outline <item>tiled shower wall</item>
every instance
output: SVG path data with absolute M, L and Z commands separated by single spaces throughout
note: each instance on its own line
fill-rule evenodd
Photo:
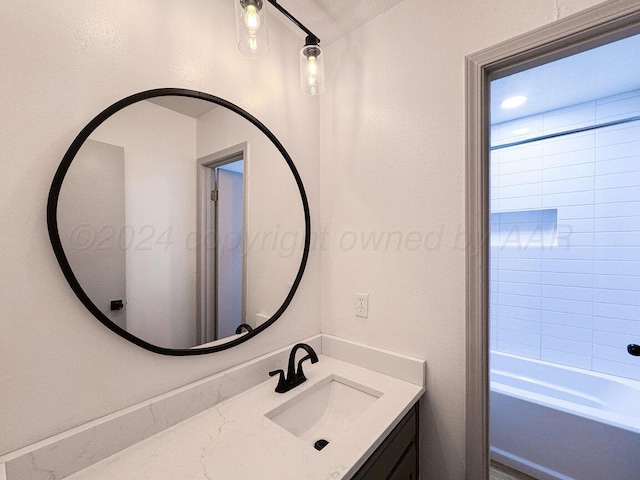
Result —
M 628 355 L 626 345 L 640 342 L 640 120 L 630 123 L 494 150 L 491 156 L 491 278 L 490 289 L 491 349 L 640 380 L 640 358 Z M 640 115 L 640 90 L 492 126 L 492 145 L 499 145 L 619 119 Z

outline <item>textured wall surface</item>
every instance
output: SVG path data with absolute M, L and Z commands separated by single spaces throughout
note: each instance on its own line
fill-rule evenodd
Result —
M 423 358 L 427 360 L 427 394 L 421 410 L 421 455 L 424 479 L 464 479 L 465 461 L 465 326 L 464 185 L 465 141 L 464 124 L 465 92 L 464 57 L 477 51 L 597 3 L 591 0 L 566 2 L 505 0 L 437 1 L 407 0 L 327 48 L 327 91 L 321 102 L 321 163 L 322 219 L 329 247 L 321 256 L 322 296 L 322 331 Z M 354 292 L 369 293 L 369 319 L 361 319 L 354 316 Z

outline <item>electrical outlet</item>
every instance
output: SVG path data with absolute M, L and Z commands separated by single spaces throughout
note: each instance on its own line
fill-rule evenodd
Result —
M 355 314 L 357 317 L 368 318 L 368 300 L 369 295 L 361 293 L 356 293 L 355 304 Z

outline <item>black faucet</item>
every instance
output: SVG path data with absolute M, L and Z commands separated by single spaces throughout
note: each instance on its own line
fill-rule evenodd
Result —
M 306 377 L 304 374 L 302 367 L 302 363 L 306 360 L 311 360 L 311 363 L 318 363 L 318 358 L 316 352 L 308 344 L 299 343 L 294 346 L 289 355 L 287 375 L 285 379 L 284 371 L 280 369 L 270 372 L 269 375 L 272 376 L 279 374 L 279 380 L 277 385 L 275 391 L 279 393 L 285 393 L 306 381 Z M 295 357 L 298 349 L 304 349 L 308 354 L 298 361 L 297 372 L 295 368 Z

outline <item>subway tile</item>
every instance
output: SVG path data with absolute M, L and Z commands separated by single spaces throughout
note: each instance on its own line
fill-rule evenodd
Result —
M 598 321 L 598 325 L 604 326 L 608 324 L 609 328 L 602 328 L 600 329 L 611 331 L 619 331 L 623 328 L 629 328 L 640 336 L 640 306 L 603 303 L 597 303 L 593 302 L 593 313 L 594 317 L 608 317 L 606 320 Z
M 640 261 L 640 247 L 611 247 L 602 245 L 604 246 L 598 246 L 593 249 L 593 256 L 594 260 L 606 260 L 610 261 L 621 260 L 627 260 Z M 640 275 L 640 271 L 638 271 L 638 275 Z
M 595 151 L 591 148 L 582 149 L 574 151 L 562 152 L 554 154 L 545 153 L 542 157 L 542 161 L 543 169 L 546 169 L 562 167 L 584 164 L 594 164 L 595 160 Z
M 568 286 L 542 285 L 541 288 L 541 296 L 547 298 L 565 299 L 569 300 L 588 301 L 593 301 L 593 289 L 591 288 Z
M 542 207 L 542 194 L 524 197 L 500 198 L 496 207 L 491 206 L 492 210 L 508 211 L 512 210 L 535 209 Z
M 621 246 L 630 247 L 637 246 L 640 242 L 640 236 L 639 232 L 596 232 L 594 236 L 595 247 L 608 246 Z
M 563 222 L 567 220 L 574 219 L 578 219 L 593 218 L 594 214 L 594 206 L 591 204 L 587 205 L 571 206 L 565 206 L 557 210 L 558 214 L 557 222 Z
M 640 232 L 640 216 L 632 216 L 630 217 L 597 218 L 595 221 L 595 230 L 599 232 Z M 640 245 L 640 235 L 638 235 L 638 245 Z
M 541 195 L 543 190 L 543 186 L 542 182 L 537 182 L 539 183 L 535 183 L 513 186 L 499 186 L 499 193 L 500 199 L 517 197 L 519 198 L 524 197 L 528 197 L 537 195 Z
M 595 204 L 595 217 L 627 217 L 640 214 L 640 201 L 627 201 L 625 202 L 621 202 L 601 204 Z
M 495 200 L 499 199 L 499 188 L 496 186 L 498 185 L 492 185 L 491 190 L 490 188 L 491 200 Z
M 510 318 L 535 322 L 536 321 L 540 321 L 541 317 L 541 311 L 538 309 L 534 309 L 524 308 L 502 305 L 498 306 L 498 314 L 499 318 Z
M 587 177 L 592 179 L 595 174 L 596 168 L 595 163 L 591 162 L 589 163 L 585 163 L 561 167 L 549 167 L 544 169 L 543 174 L 543 179 L 545 182 L 552 181 L 574 179 Z
M 640 262 L 638 261 L 624 260 L 626 261 L 595 261 L 593 270 L 594 274 L 603 275 L 626 275 L 632 276 L 640 273 Z
M 544 258 L 542 260 L 542 271 L 545 272 L 567 273 L 580 274 L 593 274 L 593 262 L 589 260 L 552 260 Z
M 585 247 L 594 245 L 594 233 L 577 233 L 572 231 L 570 227 L 563 223 L 558 223 L 557 242 L 557 246 L 570 248 L 577 247 Z
M 618 362 L 635 366 L 636 368 L 640 369 L 640 357 L 636 357 L 629 354 L 626 347 L 628 343 L 622 343 L 616 346 L 607 346 L 594 343 L 593 348 L 593 357 L 615 362 Z
M 541 295 L 543 286 L 536 284 L 524 283 L 502 282 L 498 282 L 497 291 L 501 294 L 518 295 L 522 295 L 535 296 L 540 297 Z
M 640 360 L 636 357 L 631 356 L 627 351 L 626 345 L 620 345 L 616 347 L 594 343 L 593 346 L 593 354 L 594 358 L 601 358 L 605 360 L 609 360 L 614 362 L 627 363 L 633 365 L 637 363 L 638 367 L 640 367 Z
M 542 256 L 542 249 L 539 247 L 519 248 L 516 246 L 503 245 L 498 248 L 498 253 L 500 256 L 500 258 L 511 259 L 537 259 L 539 260 Z
M 640 275 L 594 275 L 594 288 L 614 290 L 629 290 L 637 292 L 640 292 Z
M 620 144 L 632 142 L 639 138 L 640 138 L 640 122 L 629 123 L 596 129 L 596 148 L 604 146 Z
M 594 219 L 567 219 L 562 222 L 563 227 L 570 229 L 572 233 L 590 233 L 594 231 Z
M 507 282 L 512 282 L 535 283 L 540 284 L 542 280 L 542 276 L 540 270 L 527 271 L 523 271 L 501 270 L 498 271 L 498 281 Z
M 591 329 L 593 324 L 593 317 L 590 315 L 584 315 L 562 312 L 544 311 L 541 316 L 541 323 L 546 323 L 586 329 Z
M 542 189 L 544 195 L 566 194 L 589 191 L 587 192 L 593 191 L 594 185 L 594 176 L 589 177 L 573 178 L 570 179 L 549 181 L 545 178 Z
M 638 291 L 624 290 L 598 289 L 593 289 L 593 301 L 598 303 L 609 304 L 614 304 L 634 306 L 640 306 L 640 295 Z M 640 318 L 638 318 L 639 322 Z
M 523 172 L 542 171 L 543 161 L 541 156 L 539 157 L 524 159 L 520 160 L 501 163 L 499 166 L 499 175 L 505 175 L 514 174 Z
M 545 298 L 541 298 L 542 308 L 543 311 L 550 311 L 568 313 L 573 313 L 583 315 L 588 315 L 592 314 L 592 302 L 570 300 L 551 298 Z
M 523 159 L 534 158 L 538 158 L 542 157 L 544 151 L 543 142 L 534 142 L 493 151 L 492 153 L 500 152 L 497 158 L 500 163 L 515 161 L 519 161 Z
M 607 346 L 615 348 L 625 348 L 626 350 L 626 345 L 634 342 L 634 336 L 626 333 L 622 333 L 610 332 L 602 330 L 597 330 L 593 329 L 593 343 L 598 345 Z
M 591 356 L 592 350 L 592 344 L 590 340 L 586 342 L 563 338 L 559 338 L 551 336 L 541 336 L 541 348 L 544 350 L 552 350 L 579 355 Z
M 637 336 L 640 335 L 640 322 L 634 320 L 622 319 L 618 316 L 614 317 L 616 312 L 609 312 L 605 310 L 603 313 L 610 313 L 611 317 L 599 316 L 593 316 L 593 325 L 594 331 L 599 330 L 605 332 L 616 333 L 620 334 Z M 596 305 L 604 305 L 602 304 L 594 304 L 594 309 Z
M 498 296 L 498 304 L 501 305 L 518 307 L 523 308 L 535 309 L 539 309 L 541 305 L 541 300 L 540 296 L 518 295 L 505 294 L 499 293 Z
M 501 341 L 519 343 L 524 345 L 528 345 L 532 346 L 539 347 L 541 339 L 539 333 L 530 333 L 519 331 L 500 328 L 498 330 L 498 341 L 501 342 Z
M 574 340 L 574 341 L 590 343 L 592 342 L 592 330 L 589 328 L 582 328 L 571 326 L 549 323 L 541 323 L 541 334 L 543 338 L 548 337 L 552 337 L 562 339 Z M 543 349 L 545 346 L 543 340 Z M 554 348 L 549 346 L 548 348 Z
M 512 354 L 521 356 L 529 358 L 538 359 L 540 358 L 540 351 L 539 346 L 526 345 L 521 343 L 511 342 L 498 339 L 498 343 L 497 350 L 504 353 Z
M 499 184 L 501 188 L 505 187 L 526 185 L 535 183 L 539 183 L 543 181 L 543 174 L 542 169 L 537 169 L 518 173 L 504 174 L 501 172 L 499 176 Z
M 595 133 L 590 131 L 589 132 L 585 132 L 543 141 L 543 152 L 544 156 L 583 150 L 593 149 L 595 145 Z
M 620 174 L 631 172 L 636 172 L 640 170 L 640 156 L 637 155 L 638 149 L 632 155 L 625 158 L 614 158 L 614 159 L 598 161 L 595 165 L 595 174 L 599 175 Z
M 541 349 L 541 360 L 568 366 L 590 370 L 591 368 L 591 356 L 577 354 L 555 350 L 545 349 Z
M 592 188 L 591 190 L 586 190 L 577 192 L 557 193 L 551 193 L 545 192 L 542 198 L 542 206 L 546 208 L 559 208 L 566 206 L 593 205 L 596 196 Z
M 498 347 L 497 337 L 493 337 L 493 335 L 490 339 L 490 350 L 493 351 L 497 351 Z
M 523 320 L 515 318 L 505 317 L 499 317 L 499 324 L 501 329 L 505 329 L 515 331 L 519 331 L 527 333 L 535 334 L 540 335 L 541 326 L 540 322 L 534 321 Z
M 593 358 L 592 362 L 593 366 L 592 369 L 595 371 L 628 378 L 635 380 L 640 380 L 640 370 L 637 366 L 603 359 L 597 358 Z
M 594 254 L 594 248 L 590 246 L 570 246 L 568 247 L 564 246 L 555 246 L 542 249 L 541 253 L 541 257 L 546 260 L 593 260 Z
M 595 192 L 595 204 L 613 203 L 617 203 L 630 201 L 634 201 L 640 198 L 640 186 L 635 186 L 631 187 L 620 187 L 597 190 Z
M 594 283 L 593 275 L 588 275 L 562 272 L 562 273 L 544 271 L 541 276 L 541 284 L 548 285 L 555 286 L 553 285 L 576 287 L 591 287 Z
M 500 269 L 503 271 L 530 271 L 539 272 L 541 268 L 541 260 L 537 259 L 513 259 L 501 258 Z M 500 275 L 499 278 L 500 281 Z
M 640 140 L 634 137 L 633 141 L 598 147 L 595 151 L 595 155 L 596 163 L 598 164 L 613 160 L 631 158 L 637 158 L 640 147 Z
M 630 187 L 635 187 L 640 185 L 640 171 L 635 171 L 633 172 L 629 172 L 595 176 L 595 187 L 597 190 Z M 639 199 L 640 197 L 630 197 L 633 199 Z

